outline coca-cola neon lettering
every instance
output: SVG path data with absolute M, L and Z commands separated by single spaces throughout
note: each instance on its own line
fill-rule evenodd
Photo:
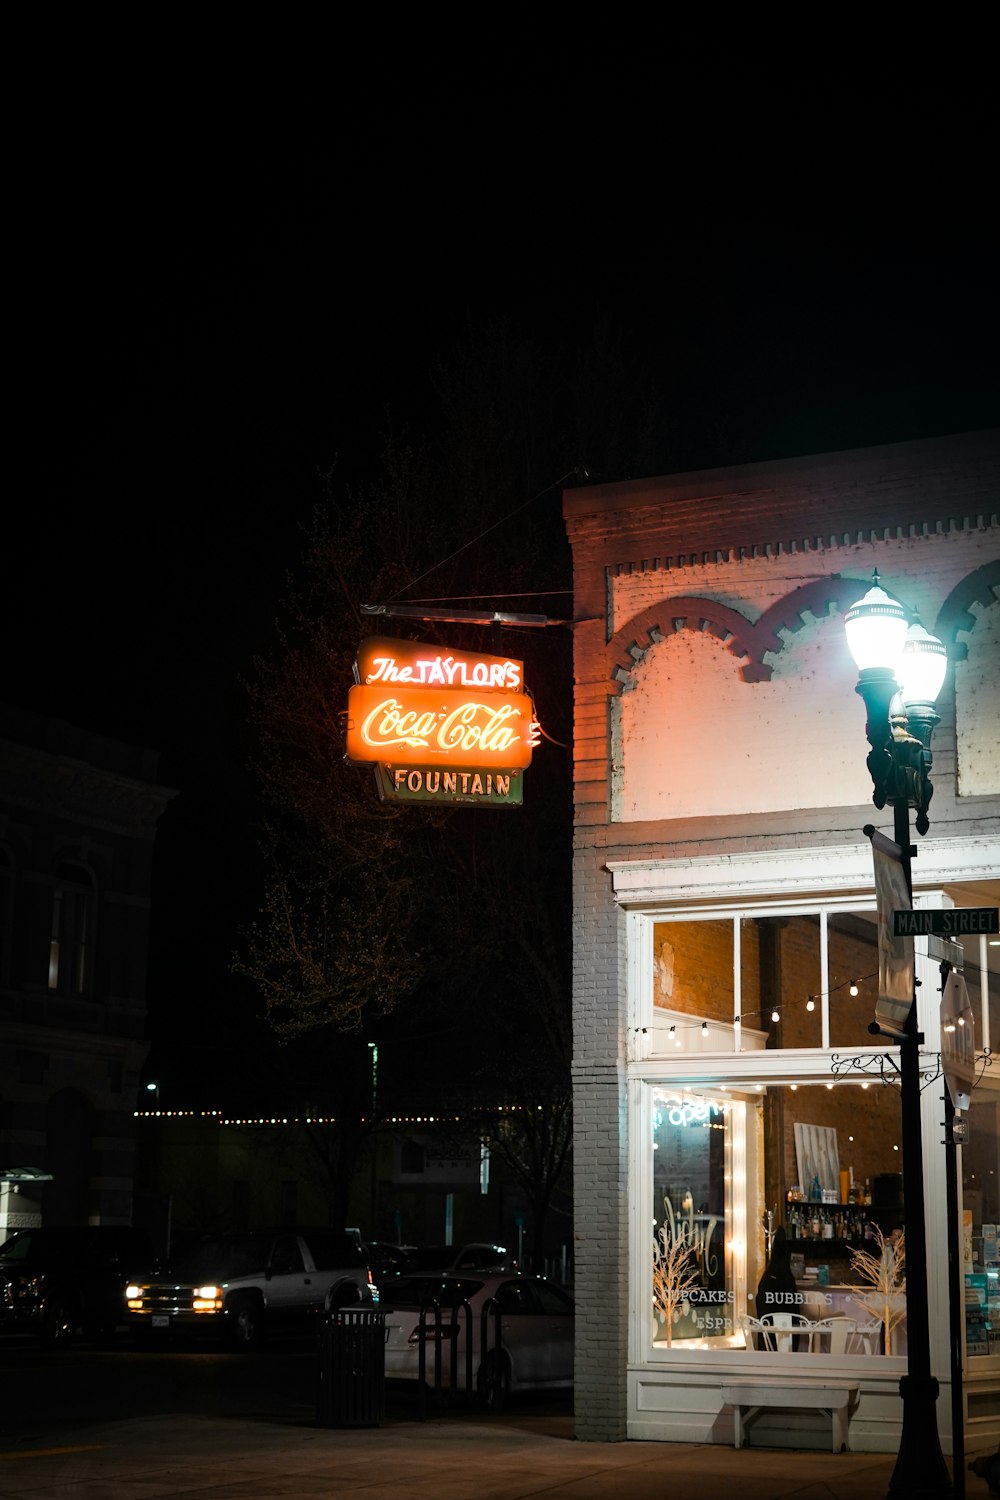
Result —
M 521 720 L 520 712 L 514 704 L 503 702 L 496 706 L 471 700 L 463 702 L 447 714 L 406 711 L 398 700 L 390 698 L 377 704 L 362 722 L 361 733 L 366 743 L 378 749 L 435 747 L 446 753 L 455 751 L 467 754 L 477 751 L 506 752 L 524 738 L 533 746 L 538 743 L 537 725 L 530 723 L 526 737 L 511 720 Z
M 529 696 L 486 691 L 481 697 L 452 689 L 406 686 L 387 692 L 384 687 L 358 684 L 349 691 L 347 752 L 350 759 L 422 765 L 437 763 L 520 769 L 530 764 L 532 751 L 540 742 L 540 729 Z

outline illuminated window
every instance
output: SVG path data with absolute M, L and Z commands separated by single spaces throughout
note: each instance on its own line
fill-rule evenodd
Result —
M 671 1056 L 677 1051 L 705 1052 L 819 1048 L 829 1045 L 866 1046 L 871 1042 L 867 1027 L 874 1013 L 878 964 L 874 912 L 835 909 L 810 912 L 734 911 L 731 915 L 701 918 L 665 917 L 652 923 L 652 1054 Z
M 95 894 L 93 878 L 84 866 L 74 862 L 64 861 L 57 866 L 53 890 L 52 921 L 49 952 L 48 989 L 66 994 L 87 994 L 91 988 L 95 915 Z
M 740 1353 L 815 1355 L 870 1359 L 906 1353 L 904 1270 L 889 1274 L 885 1245 L 902 1219 L 899 1094 L 896 1088 L 854 1082 L 721 1084 L 714 1087 L 649 1086 L 652 1241 L 648 1272 L 652 1279 L 650 1332 L 657 1359 L 693 1350 L 730 1350 Z M 983 1210 L 995 1211 L 996 1191 Z M 990 1120 L 990 1143 L 995 1157 L 995 1134 Z
M 684 1345 L 700 1347 L 743 1347 L 738 1315 L 747 1302 L 745 1231 L 737 1236 L 735 1225 L 745 1225 L 746 1103 L 721 1093 L 653 1088 L 653 1132 L 654 1342 L 667 1348 Z M 734 1177 L 734 1161 L 744 1170 Z

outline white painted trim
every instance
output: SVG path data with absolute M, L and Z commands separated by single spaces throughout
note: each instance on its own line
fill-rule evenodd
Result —
M 809 905 L 809 898 L 833 892 L 872 894 L 874 885 L 871 850 L 867 840 L 860 844 L 823 846 L 697 857 L 608 861 L 604 868 L 611 874 L 616 901 L 622 906 L 652 906 L 667 902 L 726 901 L 792 896 L 797 907 Z M 918 840 L 913 872 L 914 888 L 994 880 L 1000 863 L 1000 839 L 986 835 L 962 838 Z

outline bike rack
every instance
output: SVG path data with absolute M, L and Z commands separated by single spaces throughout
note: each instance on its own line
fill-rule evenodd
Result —
M 433 1388 L 436 1404 L 443 1398 L 442 1369 L 442 1348 L 445 1338 L 449 1343 L 449 1398 L 454 1399 L 461 1390 L 467 1401 L 473 1396 L 473 1317 L 469 1302 L 465 1300 L 449 1309 L 450 1317 L 446 1323 L 443 1319 L 441 1303 L 435 1299 L 420 1308 L 418 1328 L 418 1414 L 422 1420 L 426 1414 L 427 1388 L 427 1345 L 429 1333 L 428 1324 L 433 1319 L 432 1335 L 434 1348 Z M 480 1319 L 480 1346 L 482 1359 L 489 1351 L 489 1323 L 493 1325 L 493 1353 L 501 1347 L 501 1320 L 499 1306 L 492 1297 L 484 1304 Z M 459 1387 L 458 1340 L 465 1314 L 464 1385 Z

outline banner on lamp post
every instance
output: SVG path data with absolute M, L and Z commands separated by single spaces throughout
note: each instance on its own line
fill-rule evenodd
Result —
M 870 833 L 873 855 L 878 921 L 879 983 L 875 1017 L 880 1026 L 897 1035 L 902 1035 L 914 1000 L 914 946 L 912 937 L 894 935 L 894 912 L 912 910 L 912 905 L 901 851 L 898 844 L 873 829 Z

